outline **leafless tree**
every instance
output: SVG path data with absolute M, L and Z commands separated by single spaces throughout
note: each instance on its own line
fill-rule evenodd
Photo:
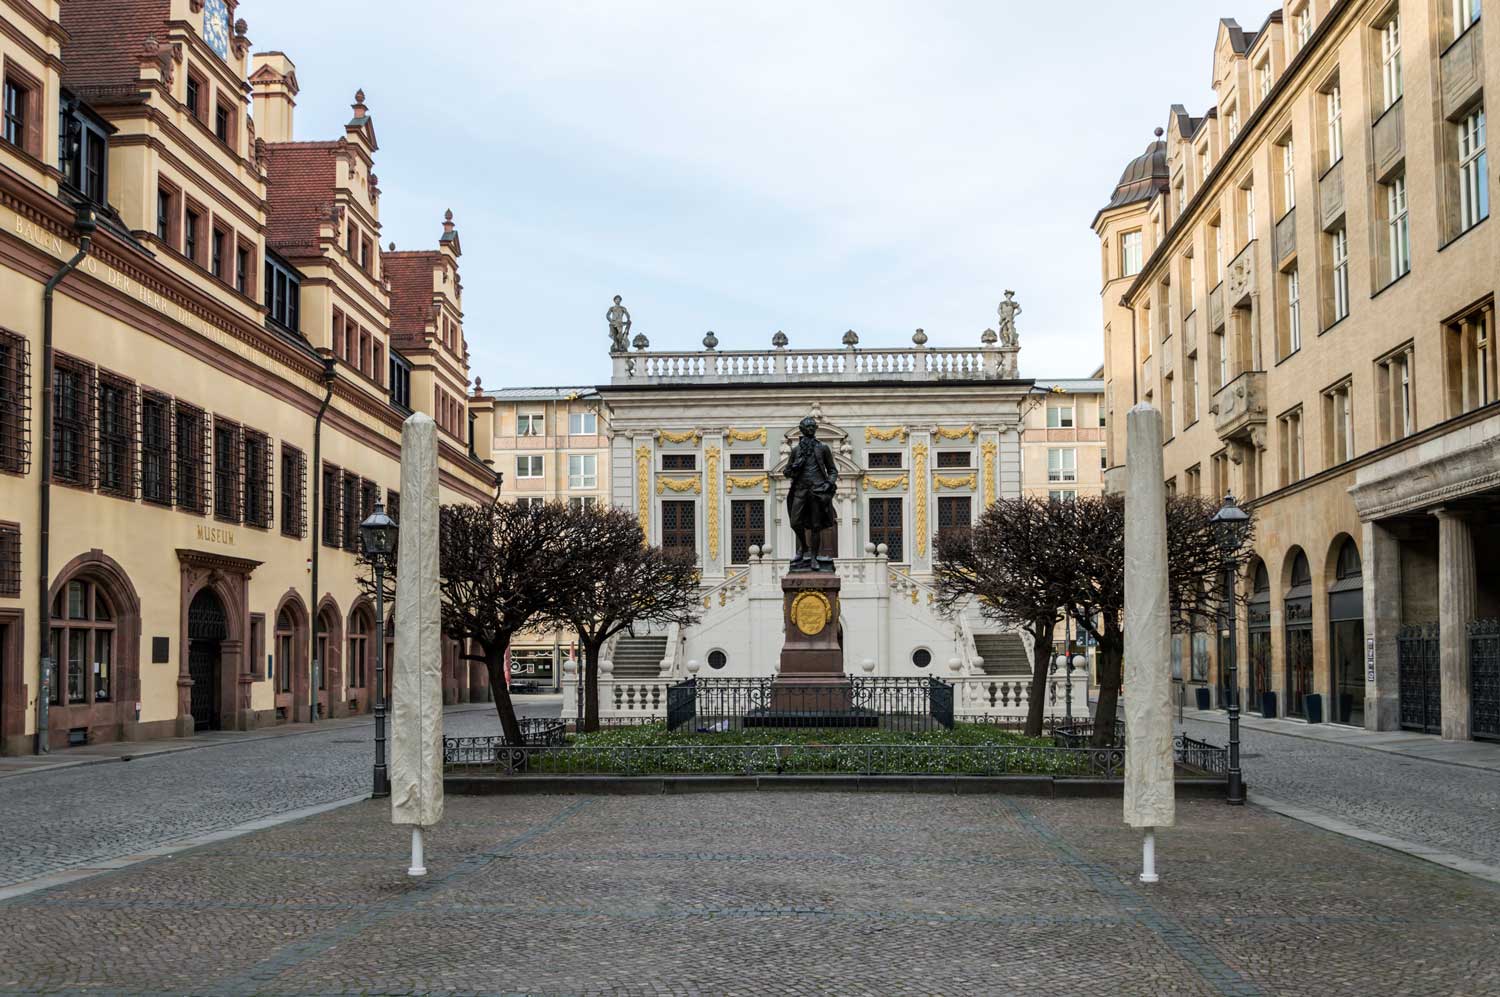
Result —
M 601 648 L 614 636 L 638 626 L 691 625 L 700 619 L 699 571 L 692 556 L 647 545 L 638 523 L 627 511 L 609 506 L 564 509 L 564 560 L 568 577 L 561 587 L 564 597 L 551 601 L 543 614 L 545 622 L 574 630 L 584 655 L 584 715 L 580 720 L 583 731 L 593 731 L 599 728 L 598 671 Z
M 484 661 L 506 743 L 521 745 L 522 734 L 504 674 L 505 655 L 514 635 L 540 622 L 545 613 L 567 597 L 575 574 L 567 559 L 568 510 L 559 504 L 522 506 L 516 503 L 495 501 L 483 506 L 459 504 L 441 506 L 439 550 L 443 634 L 463 644 L 467 659 Z M 396 566 L 392 562 L 386 574 L 387 598 L 393 604 Z M 374 592 L 373 576 L 361 578 L 367 591 Z M 477 655 L 468 654 L 469 647 L 479 650 Z
M 975 600 L 985 618 L 1026 632 L 1033 640 L 1032 680 L 1025 731 L 1032 736 L 1041 735 L 1054 628 L 1077 583 L 1075 567 L 1059 560 L 1056 545 L 1065 511 L 1056 503 L 1027 497 L 997 501 L 984 511 L 974 529 L 940 532 L 934 542 L 934 575 L 939 591 L 939 606 L 951 616 Z
M 1107 720 L 1115 716 L 1123 677 L 1124 556 L 1125 504 L 1122 495 L 1083 497 L 1063 505 L 1055 547 L 1059 556 L 1078 570 L 1066 608 L 1081 628 L 1095 639 L 1098 651 L 1097 679 L 1101 690 L 1095 716 Z M 1166 508 L 1170 616 L 1173 628 L 1190 630 L 1217 625 L 1235 597 L 1235 587 L 1224 585 L 1225 576 L 1236 577 L 1252 557 L 1253 519 L 1234 524 L 1212 521 L 1218 505 L 1209 500 L 1191 496 L 1169 497 Z M 1112 723 L 1096 724 L 1095 744 L 1105 744 L 1112 735 Z

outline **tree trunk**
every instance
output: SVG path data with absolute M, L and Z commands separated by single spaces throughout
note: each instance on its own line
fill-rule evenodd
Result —
M 580 729 L 584 732 L 594 732 L 600 730 L 600 723 L 598 693 L 598 675 L 599 657 L 603 641 L 583 642 L 584 656 L 584 715 L 581 719 L 582 725 Z
M 494 701 L 506 744 L 514 746 L 522 746 L 523 737 L 504 672 L 505 644 L 486 647 L 486 665 Z
M 1104 631 L 1098 638 L 1098 676 L 1100 693 L 1095 715 L 1095 723 L 1092 744 L 1098 748 L 1112 745 L 1114 733 L 1114 723 L 1118 710 L 1119 693 L 1123 680 L 1123 635 L 1113 620 L 1106 620 Z
M 1042 736 L 1043 722 L 1046 705 L 1047 680 L 1052 656 L 1052 633 L 1054 621 L 1036 620 L 1029 629 L 1034 639 L 1033 669 L 1025 732 L 1027 736 L 1038 737 Z

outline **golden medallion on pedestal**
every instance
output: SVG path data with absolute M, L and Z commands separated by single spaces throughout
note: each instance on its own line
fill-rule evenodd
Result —
M 791 605 L 789 613 L 791 620 L 801 633 L 809 637 L 817 636 L 826 628 L 832 617 L 832 609 L 830 601 L 823 593 L 814 591 L 804 591 L 795 597 Z

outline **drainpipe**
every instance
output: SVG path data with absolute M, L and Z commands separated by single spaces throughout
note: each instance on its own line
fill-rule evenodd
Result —
M 79 236 L 78 252 L 48 280 L 43 290 L 43 331 L 40 452 L 40 503 L 38 549 L 39 562 L 37 607 L 40 660 L 36 750 L 39 755 L 49 753 L 49 711 L 53 662 L 50 655 L 50 613 L 48 604 L 50 591 L 50 481 L 52 470 L 53 372 L 53 310 L 54 292 L 65 277 L 76 269 L 90 251 L 93 234 L 98 226 L 93 207 L 81 203 L 76 209 L 74 227 Z
M 337 375 L 335 358 L 330 351 L 320 351 L 323 365 L 322 380 L 326 391 L 315 418 L 313 446 L 311 503 L 310 516 L 312 521 L 310 555 L 309 560 L 311 577 L 310 630 L 309 723 L 316 723 L 319 673 L 321 665 L 318 655 L 318 623 L 320 615 L 318 608 L 318 583 L 321 531 L 320 487 L 321 483 L 321 429 L 330 400 Z

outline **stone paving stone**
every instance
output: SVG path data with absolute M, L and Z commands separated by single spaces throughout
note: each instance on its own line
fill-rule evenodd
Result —
M 1495 772 L 1247 728 L 1242 730 L 1243 768 L 1251 793 L 1317 810 L 1370 831 L 1421 844 L 1493 866 L 1500 866 L 1500 781 Z M 1183 727 L 1187 734 L 1224 745 L 1228 731 L 1224 724 L 1188 719 Z
M 429 877 L 408 879 L 405 829 L 391 827 L 385 805 L 368 802 L 0 903 L 0 993 L 95 992 L 227 995 L 401 993 L 600 995 L 723 994 L 1105 994 L 1109 995 L 1500 995 L 1494 938 L 1500 887 L 1261 811 L 1201 801 L 1182 802 L 1177 827 L 1160 832 L 1160 885 L 1138 885 L 1139 835 L 1121 825 L 1118 801 L 813 793 L 641 797 L 449 798 L 447 820 L 429 836 Z

